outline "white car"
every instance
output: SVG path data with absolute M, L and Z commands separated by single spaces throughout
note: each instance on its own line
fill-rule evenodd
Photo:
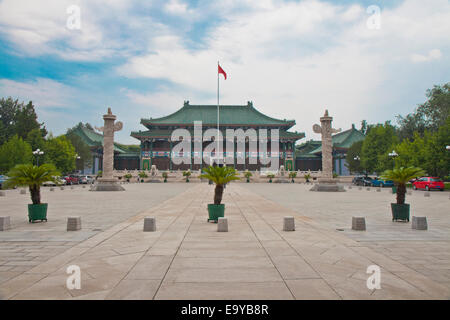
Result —
M 48 181 L 43 183 L 42 185 L 45 186 L 50 186 L 65 185 L 66 183 L 67 182 L 63 179 L 59 177 L 55 177 L 56 184 L 54 181 Z

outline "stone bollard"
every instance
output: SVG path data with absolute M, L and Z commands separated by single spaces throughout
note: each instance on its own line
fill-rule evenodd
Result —
M 146 232 L 152 232 L 156 231 L 156 219 L 153 217 L 147 217 L 145 218 L 144 219 L 144 226 L 143 231 Z
M 427 230 L 427 221 L 426 217 L 419 217 L 413 216 L 412 219 L 412 229 L 419 230 Z
M 64 190 L 64 187 L 62 186 L 61 185 L 60 190 Z
M 407 195 L 412 195 L 412 191 L 410 190 L 408 190 L 407 193 Z
M 430 197 L 430 192 L 426 191 L 424 194 L 424 197 Z
M 77 216 L 72 216 L 74 217 L 68 217 L 67 220 L 67 231 L 77 231 L 81 229 L 81 217 Z
M 10 216 L 0 216 L 0 231 L 4 231 L 10 229 Z
M 0 197 L 5 197 L 6 195 L 7 194 L 3 191 L 0 191 Z
M 74 188 L 74 186 L 72 186 L 69 188 L 73 190 Z
M 295 221 L 293 216 L 285 216 L 283 220 L 283 231 L 295 231 Z
M 84 184 L 82 187 L 83 189 L 87 187 L 85 186 Z
M 52 191 L 56 190 L 52 187 L 48 190 Z
M 352 186 L 349 186 L 348 189 L 352 189 Z
M 228 222 L 227 218 L 223 217 L 219 217 L 218 220 L 218 224 L 217 231 L 220 232 L 228 232 Z
M 362 187 L 358 187 L 358 190 L 362 190 Z
M 361 231 L 365 231 L 366 229 L 365 218 L 363 217 L 352 217 L 352 230 Z
M 26 194 L 26 189 L 20 189 L 20 194 Z
M 381 189 L 379 188 L 378 187 L 376 191 L 378 192 L 381 192 Z
M 366 190 L 369 191 L 372 189 L 369 187 L 367 187 Z

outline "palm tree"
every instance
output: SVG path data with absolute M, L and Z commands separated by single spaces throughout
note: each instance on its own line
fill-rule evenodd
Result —
M 224 186 L 227 183 L 234 180 L 239 180 L 238 174 L 236 170 L 232 167 L 222 166 L 224 167 L 214 166 L 210 166 L 203 169 L 204 174 L 199 177 L 203 178 L 208 179 L 212 181 L 216 184 L 214 195 L 214 204 L 217 205 L 221 204 L 223 194 Z
M 295 179 L 297 175 L 297 172 L 293 171 L 291 172 L 289 172 L 289 178 L 291 178 L 291 180 L 294 184 L 295 181 L 294 179 Z
M 391 170 L 387 170 L 382 174 L 380 178 L 384 180 L 392 180 L 397 186 L 397 193 L 396 191 L 397 199 L 397 204 L 405 204 L 406 185 L 410 180 L 419 176 L 422 176 L 426 173 L 420 168 L 411 166 L 407 168 L 403 167 Z
M 51 181 L 57 184 L 60 183 L 56 177 L 60 175 L 53 164 L 43 164 L 39 167 L 31 164 L 21 164 L 16 166 L 8 172 L 9 179 L 7 180 L 6 184 L 8 187 L 23 186 L 28 186 L 30 191 L 31 199 L 33 204 L 41 204 L 40 187 L 44 182 Z
M 250 178 L 252 175 L 252 173 L 247 170 L 247 171 L 244 172 L 244 177 L 245 177 L 247 182 L 250 182 Z

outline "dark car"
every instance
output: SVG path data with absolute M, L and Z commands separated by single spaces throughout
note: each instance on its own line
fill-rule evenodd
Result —
M 362 180 L 363 186 L 372 186 L 372 181 L 374 180 L 370 177 L 364 177 Z
M 366 177 L 364 176 L 357 176 L 353 178 L 352 182 L 354 185 L 361 186 L 363 185 L 363 179 Z

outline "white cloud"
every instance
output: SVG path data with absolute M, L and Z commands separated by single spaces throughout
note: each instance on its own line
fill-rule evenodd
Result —
M 0 79 L 0 96 L 6 97 L 10 96 L 25 102 L 26 103 L 31 100 L 38 110 L 49 108 L 68 108 L 67 104 L 73 94 L 73 89 L 63 84 L 53 80 L 44 78 L 38 78 L 33 81 L 22 82 L 5 79 Z
M 168 13 L 176 15 L 181 15 L 188 14 L 189 12 L 187 4 L 179 0 L 170 0 L 165 6 L 164 8 Z
M 411 61 L 415 63 L 432 61 L 433 60 L 437 60 L 441 58 L 442 56 L 442 54 L 440 50 L 438 49 L 434 49 L 429 51 L 428 55 L 414 54 L 411 55 Z

